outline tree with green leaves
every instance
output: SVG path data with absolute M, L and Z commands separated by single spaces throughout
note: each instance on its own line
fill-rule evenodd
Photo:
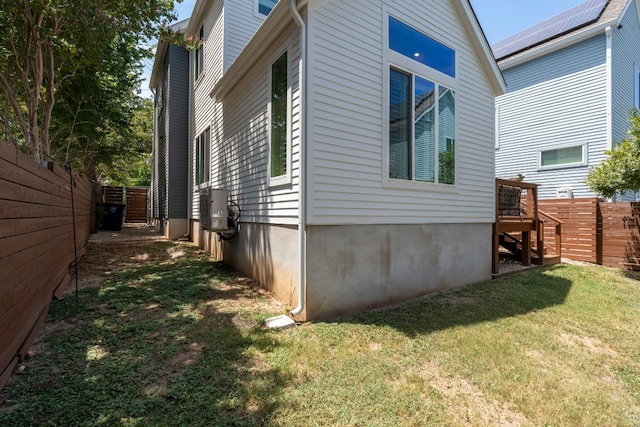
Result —
M 157 25 L 167 25 L 173 17 L 173 0 L 128 1 L 111 0 L 4 0 L 0 9 L 0 72 L 0 136 L 27 152 L 36 159 L 47 160 L 51 157 L 51 129 L 55 106 L 61 87 L 68 81 L 80 82 L 91 72 L 104 70 L 111 60 L 108 54 L 117 44 L 118 39 L 128 49 L 132 59 L 140 59 L 146 52 L 136 43 L 142 38 L 149 39 L 157 35 Z M 85 108 L 80 103 L 72 113 L 79 117 Z M 99 84 L 109 83 L 110 76 L 103 75 Z M 84 120 L 68 123 L 72 130 Z
M 586 180 L 587 186 L 593 191 L 606 198 L 612 198 L 618 195 L 622 195 L 628 192 L 636 192 L 640 191 L 640 112 L 634 109 L 630 113 L 629 121 L 630 127 L 626 138 L 622 141 L 615 145 L 613 149 L 605 152 L 608 157 L 599 165 L 591 170 Z

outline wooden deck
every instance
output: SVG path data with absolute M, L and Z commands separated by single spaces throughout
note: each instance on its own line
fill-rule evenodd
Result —
M 500 258 L 500 247 L 504 248 L 513 254 L 519 257 L 525 267 L 532 264 L 552 264 L 559 263 L 561 258 L 561 230 L 562 222 L 548 214 L 539 210 L 538 205 L 537 184 L 508 180 L 496 179 L 496 204 L 495 208 L 496 216 L 493 228 L 492 273 L 498 275 Z M 555 226 L 555 238 L 552 252 L 549 251 L 549 246 L 545 244 L 545 227 Z

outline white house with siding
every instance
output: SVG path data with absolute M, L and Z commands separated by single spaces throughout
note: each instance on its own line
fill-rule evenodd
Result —
M 554 198 L 558 196 L 595 197 L 584 182 L 590 169 L 606 158 L 604 152 L 626 136 L 629 126 L 627 120 L 631 109 L 639 107 L 640 85 L 640 0 L 589 0 L 559 15 L 493 45 L 492 49 L 507 83 L 507 93 L 496 100 L 496 175 L 501 178 L 510 178 L 523 174 L 526 181 L 539 183 L 539 198 Z
M 505 92 L 504 82 L 468 0 L 411 1 L 323 0 L 197 0 L 186 34 L 202 37 L 203 45 L 191 54 L 190 101 L 191 178 L 189 188 L 191 237 L 196 243 L 254 279 L 291 306 L 293 315 L 300 319 L 323 318 L 406 300 L 428 293 L 469 284 L 491 277 L 491 248 L 494 211 L 494 97 Z M 237 236 L 205 230 L 199 201 L 208 189 L 228 189 L 229 199 L 242 209 Z

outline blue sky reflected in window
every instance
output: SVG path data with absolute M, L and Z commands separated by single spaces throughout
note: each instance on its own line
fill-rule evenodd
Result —
M 278 0 L 258 0 L 258 12 L 264 15 L 267 16 L 275 6 Z
M 390 16 L 389 19 L 389 48 L 405 56 L 450 76 L 455 78 L 455 51 L 431 38 L 419 31 Z

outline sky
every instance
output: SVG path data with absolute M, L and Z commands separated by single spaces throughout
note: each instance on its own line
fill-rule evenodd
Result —
M 488 41 L 492 44 L 566 10 L 584 2 L 586 0 L 469 0 L 472 6 Z M 188 18 L 197 0 L 185 0 L 180 3 L 176 3 L 176 9 L 178 16 L 178 21 Z M 151 97 L 151 92 L 148 87 L 149 79 L 154 60 L 150 59 L 145 62 L 143 77 L 141 96 L 146 97 Z

